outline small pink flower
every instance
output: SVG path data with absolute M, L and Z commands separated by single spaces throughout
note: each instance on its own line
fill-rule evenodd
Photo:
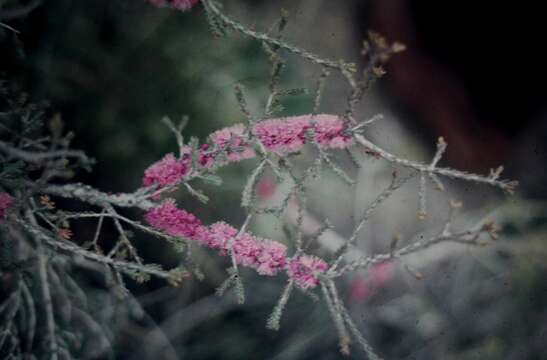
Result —
M 236 162 L 247 159 L 254 158 L 256 155 L 254 151 L 245 140 L 245 126 L 242 124 L 236 124 L 236 125 L 218 130 L 210 135 L 209 137 L 212 143 L 215 144 L 219 151 L 225 151 L 228 159 L 231 162 Z
M 348 132 L 344 121 L 339 116 L 333 115 L 322 114 L 318 115 L 305 115 L 292 117 L 271 119 L 261 121 L 254 125 L 251 131 L 267 150 L 283 153 L 293 153 L 301 150 L 310 137 L 320 148 L 344 148 L 352 144 L 352 138 Z M 197 152 L 197 162 L 201 167 L 206 168 L 222 165 L 228 162 L 236 162 L 256 157 L 256 153 L 251 145 L 244 124 L 237 124 L 233 126 L 218 130 L 209 136 L 210 142 L 213 146 L 204 143 Z M 171 152 L 145 170 L 143 181 L 144 186 L 158 185 L 164 187 L 177 184 L 182 181 L 192 172 L 192 149 L 185 145 L 182 159 L 177 159 Z
M 222 255 L 230 255 L 232 250 L 236 263 L 240 265 L 255 268 L 259 274 L 273 276 L 286 267 L 287 262 L 286 251 L 286 246 L 277 242 L 259 239 L 246 231 L 238 236 L 238 230 L 224 222 L 217 222 L 208 227 L 204 226 L 195 216 L 183 210 L 177 208 L 173 199 L 168 199 L 159 206 L 148 211 L 145 218 L 151 226 L 173 236 L 182 236 L 198 242 L 207 247 L 220 250 Z
M 13 202 L 13 198 L 7 193 L 5 192 L 0 192 L 0 220 L 2 220 L 6 218 L 6 214 L 8 209 L 12 206 Z
M 143 181 L 143 186 L 159 185 L 163 187 L 176 184 L 183 180 L 184 177 L 189 173 L 191 166 L 190 161 L 186 159 L 183 160 L 177 159 L 171 152 L 162 159 L 153 164 L 145 170 Z
M 322 114 L 314 116 L 310 121 L 314 122 L 315 136 L 314 140 L 323 148 L 344 148 L 352 144 L 352 138 L 346 131 L 346 124 L 340 117 L 336 116 Z
M 302 149 L 309 136 L 322 148 L 343 148 L 349 146 L 352 142 L 351 136 L 347 133 L 345 123 L 339 116 L 323 114 L 318 115 L 305 115 L 283 118 L 265 120 L 258 123 L 253 127 L 253 134 L 259 138 L 262 143 L 268 150 L 287 153 L 296 152 Z
M 261 251 L 259 255 L 256 260 L 256 269 L 259 274 L 264 275 L 272 276 L 277 274 L 278 272 L 286 267 L 287 259 L 286 252 L 288 248 L 284 245 L 278 242 L 267 240 L 263 240 L 259 243 L 261 247 Z
M 66 228 L 60 228 L 59 230 L 58 228 L 57 234 L 63 239 L 68 240 L 73 236 L 73 232 L 70 229 Z
M 172 236 L 181 236 L 196 240 L 208 233 L 205 230 L 200 220 L 193 215 L 183 210 L 177 208 L 174 199 L 168 199 L 159 206 L 151 209 L 145 216 L 145 218 L 149 224 L 158 229 L 163 231 Z
M 209 151 L 210 146 L 208 145 L 210 144 L 202 144 L 200 148 L 199 156 L 198 157 L 198 161 L 200 165 L 207 168 L 212 166 L 214 165 L 215 157 L 213 152 Z
M 224 222 L 220 221 L 213 224 L 209 227 L 209 236 L 208 241 L 206 245 L 211 248 L 216 249 L 220 249 L 226 251 L 228 248 L 228 240 L 236 236 L 239 230 Z
M 328 264 L 320 258 L 308 255 L 303 255 L 291 260 L 287 270 L 289 275 L 295 282 L 300 287 L 305 290 L 315 287 L 319 284 L 319 280 L 318 276 L 323 273 L 328 269 Z
M 232 247 L 236 261 L 238 264 L 249 267 L 258 267 L 257 259 L 260 254 L 262 250 L 261 246 L 253 236 L 248 233 L 244 233 L 239 236 L 232 241 Z
M 174 199 L 167 199 L 160 205 L 149 210 L 145 216 L 146 221 L 153 227 L 173 236 L 181 236 L 198 242 L 207 247 L 220 250 L 221 255 L 227 256 L 232 254 L 237 264 L 253 268 L 261 275 L 273 276 L 282 270 L 286 270 L 290 278 L 292 278 L 298 286 L 305 290 L 315 287 L 319 284 L 319 275 L 325 272 L 328 268 L 328 264 L 320 258 L 308 255 L 302 255 L 290 260 L 287 257 L 287 246 L 274 241 L 257 238 L 247 231 L 238 235 L 238 230 L 224 222 L 217 222 L 208 227 L 203 225 L 198 218 L 182 209 L 177 209 Z
M 286 263 L 286 246 L 277 242 L 265 240 L 261 240 L 253 236 L 249 233 L 244 233 L 236 238 L 238 230 L 231 226 L 223 222 L 219 222 L 212 224 L 209 228 L 209 234 L 207 246 L 217 249 L 221 249 L 223 255 L 228 255 L 230 250 L 229 242 L 232 241 L 232 246 L 236 262 L 241 265 L 255 268 L 259 274 L 272 276 L 285 267 Z
M 152 4 L 158 7 L 167 7 L 175 9 L 184 11 L 189 10 L 193 6 L 199 2 L 199 0 L 149 0 L 151 4 Z
M 289 117 L 291 118 L 271 119 L 262 121 L 256 124 L 253 128 L 253 133 L 259 138 L 262 143 L 268 150 L 280 152 L 298 152 L 304 145 L 306 132 L 310 125 L 308 121 L 303 117 Z

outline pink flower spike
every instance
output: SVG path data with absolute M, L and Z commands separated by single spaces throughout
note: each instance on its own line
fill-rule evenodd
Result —
M 192 8 L 192 6 L 193 6 L 199 2 L 199 0 L 149 0 L 150 3 L 158 7 L 167 7 L 183 11 L 186 11 Z
M 13 198 L 7 193 L 5 192 L 0 192 L 0 220 L 2 220 L 6 218 L 6 214 L 8 209 L 12 206 L 13 202 Z
M 193 215 L 183 210 L 177 208 L 174 199 L 168 199 L 159 206 L 151 209 L 145 216 L 146 221 L 153 227 L 163 231 L 172 236 L 181 236 L 196 240 L 201 239 L 199 237 L 209 233 L 204 228 L 200 220 Z
M 290 261 L 287 271 L 290 278 L 292 278 L 298 286 L 305 290 L 313 288 L 319 284 L 319 280 L 318 276 L 323 273 L 328 269 L 328 264 L 320 258 L 308 255 L 302 255 Z
M 323 148 L 345 148 L 352 144 L 352 138 L 346 131 L 346 124 L 341 117 L 323 114 L 312 116 L 310 120 L 314 125 L 315 135 L 314 140 Z
M 236 162 L 247 159 L 254 158 L 256 155 L 254 151 L 244 139 L 245 126 L 242 124 L 236 124 L 236 125 L 218 130 L 210 135 L 209 137 L 212 143 L 216 145 L 219 151 L 224 151 L 227 153 L 227 157 L 230 162 Z
M 310 255 L 302 255 L 292 259 L 287 259 L 287 247 L 283 244 L 274 241 L 258 238 L 247 232 L 238 235 L 238 230 L 224 222 L 217 222 L 208 227 L 203 225 L 199 219 L 184 210 L 177 208 L 174 199 L 167 199 L 160 205 L 149 210 L 145 216 L 146 221 L 153 227 L 170 235 L 184 237 L 211 248 L 220 250 L 221 255 L 229 255 L 233 250 L 233 255 L 237 264 L 255 269 L 260 275 L 273 276 L 283 270 L 287 270 L 289 277 L 293 279 L 298 286 L 305 290 L 315 287 L 319 284 L 319 275 L 325 272 L 328 268 L 327 263 L 321 259 Z
M 296 152 L 302 149 L 307 139 L 309 131 L 313 135 L 313 139 L 321 148 L 344 148 L 352 144 L 352 137 L 346 132 L 346 125 L 341 117 L 334 115 L 320 114 L 318 115 L 305 115 L 283 118 L 270 119 L 259 122 L 253 128 L 253 134 L 258 137 L 264 146 L 269 150 L 284 153 Z
M 162 159 L 153 164 L 145 170 L 143 181 L 144 186 L 160 185 L 162 187 L 176 184 L 183 180 L 186 175 L 188 174 L 191 167 L 190 161 L 177 159 L 171 152 Z
M 262 248 L 257 241 L 250 233 L 244 233 L 239 236 L 233 240 L 232 247 L 235 258 L 237 263 L 244 266 L 256 268 L 259 266 L 257 259 L 260 256 Z
M 181 159 L 177 159 L 171 152 L 145 170 L 143 181 L 144 186 L 158 185 L 164 187 L 178 184 L 190 175 L 195 170 L 205 169 L 256 157 L 256 153 L 251 145 L 246 128 L 243 124 L 237 124 L 233 126 L 218 130 L 209 136 L 211 147 L 208 143 L 201 145 L 196 155 L 199 169 L 192 169 L 192 150 L 188 145 L 182 149 L 183 155 Z M 313 141 L 321 148 L 345 148 L 352 144 L 352 139 L 342 118 L 336 115 L 321 114 L 317 115 L 305 115 L 264 120 L 255 124 L 250 131 L 257 138 L 267 150 L 282 153 L 291 153 L 300 151 L 311 136 Z
M 281 270 L 285 268 L 287 261 L 286 253 L 287 249 L 285 245 L 274 241 L 264 240 L 259 243 L 261 247 L 261 251 L 259 256 L 257 258 L 257 265 L 256 269 L 259 274 L 264 275 L 272 276 L 277 274 Z
M 226 251 L 228 248 L 228 240 L 236 236 L 239 230 L 226 223 L 221 221 L 213 224 L 209 228 L 209 237 L 207 245 L 211 248 L 216 249 L 220 249 Z

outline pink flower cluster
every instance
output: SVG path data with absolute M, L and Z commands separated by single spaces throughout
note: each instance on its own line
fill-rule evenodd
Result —
M 13 203 L 13 199 L 8 193 L 4 192 L 0 192 L 0 220 L 1 220 L 5 219 L 7 210 L 11 207 Z
M 150 3 L 158 7 L 167 7 L 175 9 L 184 11 L 189 10 L 193 6 L 199 2 L 199 0 L 149 0 Z
M 352 137 L 347 133 L 345 123 L 340 117 L 326 114 L 308 115 L 266 120 L 258 123 L 253 127 L 253 134 L 258 137 L 264 146 L 269 150 L 279 152 L 296 152 L 301 150 L 304 145 L 308 140 L 308 132 L 312 140 L 323 148 L 344 148 L 350 145 L 352 141 Z
M 181 209 L 178 209 L 174 200 L 175 199 L 166 199 L 161 206 L 153 208 L 146 214 L 145 218 L 152 226 L 169 234 L 175 236 L 185 237 L 194 240 L 200 240 L 200 236 L 203 231 L 203 226 L 200 220 L 195 216 Z
M 304 289 L 314 288 L 319 283 L 318 275 L 327 270 L 328 266 L 324 261 L 318 258 L 306 255 L 299 256 L 295 259 L 288 259 L 287 254 L 287 249 L 285 245 L 274 241 L 258 238 L 247 232 L 238 235 L 238 230 L 224 222 L 218 222 L 208 226 L 203 225 L 198 218 L 182 209 L 178 209 L 173 199 L 168 199 L 159 206 L 148 211 L 145 218 L 151 226 L 173 236 L 179 236 L 194 240 L 206 247 L 220 250 L 222 255 L 229 255 L 231 247 L 237 264 L 253 268 L 261 275 L 273 276 L 282 270 L 286 270 L 295 283 Z
M 168 199 L 159 206 L 152 209 L 144 217 L 153 227 L 173 236 L 181 236 L 198 242 L 210 248 L 220 250 L 221 254 L 228 255 L 232 250 L 236 262 L 241 265 L 253 268 L 260 274 L 272 276 L 285 269 L 290 278 L 303 289 L 309 289 L 319 285 L 319 275 L 328 269 L 327 263 L 320 259 L 309 255 L 303 255 L 288 259 L 286 246 L 277 242 L 258 238 L 247 232 L 238 235 L 237 229 L 223 222 L 218 222 L 206 227 L 192 214 L 177 208 L 174 200 Z M 284 118 L 270 119 L 258 122 L 249 130 L 242 123 L 216 131 L 209 136 L 209 142 L 201 146 L 197 155 L 197 163 L 205 169 L 255 157 L 256 154 L 251 143 L 249 133 L 260 141 L 267 150 L 279 153 L 293 153 L 301 150 L 306 143 L 312 141 L 322 148 L 344 148 L 352 144 L 352 139 L 343 120 L 339 116 L 323 114 L 319 115 L 306 115 Z M 181 158 L 176 158 L 173 154 L 169 154 L 159 161 L 153 164 L 145 171 L 143 182 L 145 186 L 158 185 L 163 187 L 177 184 L 192 175 L 192 151 L 190 147 L 184 147 Z
M 189 159 L 178 160 L 171 152 L 163 157 L 164 158 L 147 168 L 144 173 L 143 181 L 143 185 L 148 186 L 157 184 L 163 187 L 179 183 L 189 172 L 191 165 Z
M 290 261 L 287 271 L 290 277 L 294 279 L 295 283 L 304 289 L 312 288 L 318 285 L 319 283 L 318 275 L 325 272 L 328 268 L 328 264 L 321 259 L 313 256 L 305 255 L 301 255 Z
M 211 143 L 215 146 L 216 150 L 213 154 L 215 155 L 220 152 L 225 152 L 227 156 L 227 160 L 230 162 L 237 162 L 243 160 L 252 158 L 257 156 L 247 140 L 247 136 L 245 132 L 246 127 L 242 124 L 236 124 L 236 125 L 218 130 L 213 133 L 209 136 Z
M 269 119 L 259 122 L 252 127 L 251 132 L 263 145 L 267 150 L 282 153 L 290 153 L 300 151 L 306 143 L 311 140 L 316 143 L 322 148 L 328 149 L 344 148 L 352 144 L 352 137 L 348 132 L 344 122 L 339 116 L 333 115 L 322 114 L 318 115 L 306 115 L 284 118 Z M 209 137 L 209 144 L 204 144 L 199 148 L 198 161 L 199 165 L 204 168 L 209 168 L 256 157 L 244 124 L 238 124 L 214 132 Z M 180 159 L 175 158 L 173 154 L 168 154 L 161 160 L 153 164 L 146 170 L 142 185 L 149 186 L 157 184 L 163 187 L 179 183 L 192 173 L 191 149 L 187 147 L 183 149 L 184 156 Z

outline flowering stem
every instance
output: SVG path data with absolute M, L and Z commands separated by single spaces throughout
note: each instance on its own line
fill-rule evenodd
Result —
M 338 61 L 323 59 L 312 53 L 287 43 L 282 40 L 250 29 L 236 21 L 232 20 L 220 11 L 211 0 L 203 0 L 202 2 L 207 9 L 213 13 L 226 25 L 238 31 L 243 34 L 258 40 L 260 40 L 287 50 L 312 62 L 330 68 L 336 69 L 342 73 L 352 89 L 352 95 L 349 100 L 350 105 L 346 117 L 353 120 L 353 115 L 355 103 L 361 98 L 363 90 L 367 87 L 357 83 L 352 73 L 354 72 L 354 65 Z M 391 162 L 429 174 L 434 176 L 436 174 L 481 183 L 485 183 L 499 188 L 511 194 L 518 182 L 512 181 L 508 181 L 498 180 L 497 177 L 487 177 L 446 168 L 436 168 L 436 163 L 439 159 L 434 160 L 430 165 L 399 158 L 394 155 L 389 153 L 367 140 L 361 134 L 354 134 L 355 141 L 366 148 L 371 152 Z M 376 61 L 370 61 L 369 64 L 376 64 Z

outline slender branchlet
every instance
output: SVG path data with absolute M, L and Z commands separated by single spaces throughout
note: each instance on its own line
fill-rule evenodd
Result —
M 268 319 L 266 327 L 269 329 L 277 331 L 280 327 L 280 322 L 283 312 L 291 294 L 293 289 L 294 283 L 292 280 L 289 280 L 282 293 L 277 303 Z

